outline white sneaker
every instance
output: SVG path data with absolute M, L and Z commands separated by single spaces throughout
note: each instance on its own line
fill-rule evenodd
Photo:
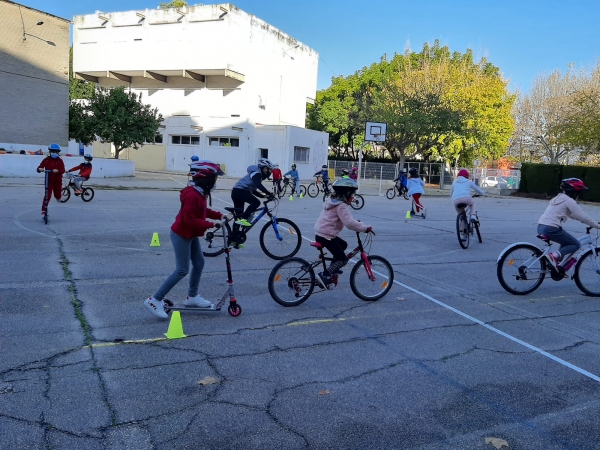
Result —
M 478 217 L 474 214 L 472 214 L 471 217 L 471 221 L 474 222 L 478 222 Z
M 151 297 L 144 301 L 144 305 L 154 314 L 161 318 L 168 318 L 168 314 L 164 311 L 164 302 L 156 300 Z
M 211 302 L 205 299 L 199 295 L 192 297 L 188 296 L 184 302 L 185 307 L 186 306 L 193 307 L 200 307 L 204 308 L 213 306 Z

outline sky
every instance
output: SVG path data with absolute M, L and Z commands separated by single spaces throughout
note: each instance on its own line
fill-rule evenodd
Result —
M 499 68 L 506 79 L 510 80 L 509 89 L 527 93 L 535 77 L 557 69 L 563 72 L 572 64 L 579 68 L 590 68 L 600 61 L 600 0 L 375 0 L 369 1 L 347 0 L 235 0 L 233 4 L 248 13 L 256 16 L 317 51 L 320 55 L 318 89 L 324 89 L 330 85 L 332 76 L 349 75 L 379 60 L 385 54 L 403 53 L 407 47 L 418 52 L 426 41 L 430 43 L 437 39 L 453 51 L 465 52 L 469 47 L 477 58 L 485 57 Z M 110 12 L 156 8 L 161 0 L 16 0 L 22 4 L 71 20 L 75 15 L 90 14 L 96 11 Z

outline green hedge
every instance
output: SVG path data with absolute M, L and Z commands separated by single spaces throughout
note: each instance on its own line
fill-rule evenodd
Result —
M 542 194 L 553 196 L 559 192 L 560 181 L 565 178 L 581 178 L 589 189 L 581 198 L 582 200 L 600 202 L 600 167 L 576 166 L 569 166 L 526 163 L 522 165 L 521 172 L 520 192 Z

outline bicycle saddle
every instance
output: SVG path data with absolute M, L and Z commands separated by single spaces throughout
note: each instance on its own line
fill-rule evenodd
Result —
M 239 214 L 243 212 L 243 209 L 239 208 L 227 207 L 223 208 L 234 215 L 235 215 Z
M 310 246 L 312 246 L 318 249 L 321 249 L 325 247 L 320 243 L 316 242 L 314 242 L 314 241 L 310 243 Z
M 536 236 L 539 240 L 540 239 L 546 242 L 546 243 L 550 243 L 550 239 L 545 235 L 541 234 L 539 234 Z
M 464 208 L 462 209 L 466 208 L 467 204 L 463 203 L 460 203 L 456 205 L 456 207 L 460 208 Z

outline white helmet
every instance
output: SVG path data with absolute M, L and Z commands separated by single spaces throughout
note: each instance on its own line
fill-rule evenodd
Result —
M 269 170 L 273 170 L 274 166 L 274 165 L 269 159 L 265 158 L 260 158 L 257 164 L 259 168 L 267 167 Z

